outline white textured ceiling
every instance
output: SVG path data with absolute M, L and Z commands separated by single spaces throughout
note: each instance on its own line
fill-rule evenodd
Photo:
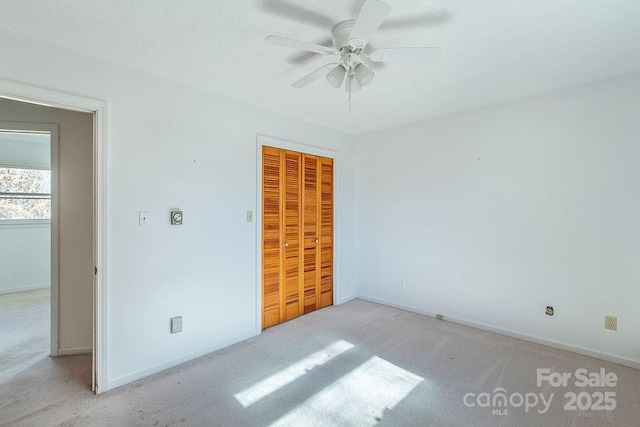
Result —
M 269 34 L 328 44 L 332 26 L 344 20 L 355 18 L 364 0 L 234 0 L 134 0 L 0 0 L 0 27 L 91 55 L 180 81 L 190 85 L 357 134 L 640 70 L 640 0 L 386 0 L 392 8 L 388 19 L 369 44 L 376 47 L 419 46 L 440 46 L 443 50 L 442 60 L 431 64 L 388 64 L 375 68 L 376 80 L 353 97 L 352 113 L 348 111 L 347 96 L 343 91 L 332 88 L 322 79 L 303 89 L 290 88 L 292 82 L 329 61 L 323 56 L 306 54 L 263 43 Z

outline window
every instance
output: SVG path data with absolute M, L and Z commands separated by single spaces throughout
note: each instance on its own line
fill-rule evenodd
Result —
M 50 170 L 37 169 L 27 169 L 11 167 L 0 167 L 0 220 L 41 219 L 50 219 L 51 215 L 51 174 Z

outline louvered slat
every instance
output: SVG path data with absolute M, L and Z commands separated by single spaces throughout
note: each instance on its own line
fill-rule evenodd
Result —
M 300 254 L 301 190 L 301 154 L 293 151 L 285 151 L 284 156 L 285 160 L 284 211 L 284 231 L 285 239 L 284 256 L 285 260 L 283 301 L 285 309 L 284 320 L 289 320 L 301 315 L 300 280 L 301 282 Z
M 319 283 L 319 271 L 318 266 L 319 258 L 318 243 L 316 242 L 319 238 L 318 227 L 318 184 L 317 180 L 318 176 L 318 157 L 304 154 L 303 157 L 304 162 L 303 177 L 303 213 L 304 235 L 304 284 L 303 288 L 304 302 L 304 314 L 315 310 L 319 307 L 318 303 Z
M 262 176 L 262 206 L 263 214 L 262 225 L 263 247 L 262 265 L 263 273 L 262 281 L 263 297 L 263 316 L 262 323 L 263 329 L 281 322 L 280 286 L 281 276 L 281 254 L 280 250 L 281 244 L 280 238 L 281 230 L 280 222 L 281 204 L 280 190 L 281 156 L 280 150 L 268 147 L 263 147 L 262 160 L 263 167 Z
M 333 252 L 334 248 L 333 241 L 334 195 L 333 159 L 325 158 L 321 158 L 320 176 L 321 188 L 320 225 L 320 308 L 328 306 L 333 304 Z

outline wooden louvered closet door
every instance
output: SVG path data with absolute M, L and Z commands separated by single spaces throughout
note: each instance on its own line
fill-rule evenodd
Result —
M 267 327 L 281 322 L 280 282 L 281 278 L 281 208 L 280 181 L 282 166 L 281 151 L 268 147 L 263 147 L 262 160 L 262 264 L 262 277 L 263 327 Z
M 300 315 L 301 300 L 300 295 L 300 253 L 301 193 L 300 189 L 301 169 L 301 154 L 289 151 L 284 151 L 284 162 L 285 166 L 282 170 L 281 181 L 283 180 L 284 216 L 281 217 L 284 241 L 282 252 L 283 266 L 283 289 L 281 297 L 284 309 L 282 321 L 290 320 Z
M 333 159 L 263 146 L 262 197 L 263 208 L 262 234 L 263 238 L 262 255 L 263 329 L 332 304 L 333 300 Z
M 334 189 L 333 166 L 333 159 L 325 158 L 320 158 L 320 205 L 319 209 L 320 215 L 320 229 L 319 233 L 320 237 L 319 272 L 320 287 L 319 292 L 319 309 L 333 304 L 333 265 L 334 243 L 333 232 L 334 210 Z

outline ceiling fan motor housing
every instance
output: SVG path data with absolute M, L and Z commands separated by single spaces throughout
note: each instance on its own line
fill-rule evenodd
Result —
M 350 52 L 345 49 L 342 55 L 341 59 L 339 63 L 344 67 L 348 75 L 353 75 L 355 67 L 362 62 L 359 53 L 361 52 Z
M 355 21 L 353 20 L 348 20 L 340 23 L 335 26 L 332 31 L 332 39 L 335 47 L 340 52 L 341 58 L 339 62 L 346 70 L 348 75 L 353 75 L 355 67 L 362 62 L 361 55 L 363 49 L 354 47 L 350 43 L 350 37 Z

